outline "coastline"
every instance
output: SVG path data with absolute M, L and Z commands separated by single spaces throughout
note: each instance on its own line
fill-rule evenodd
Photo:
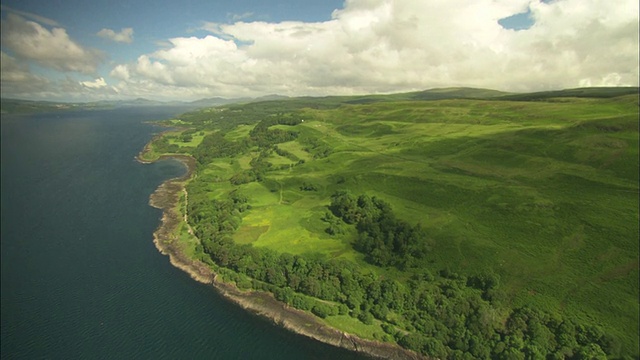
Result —
M 154 233 L 154 244 L 161 254 L 169 256 L 170 264 L 187 273 L 196 281 L 213 286 L 222 296 L 254 314 L 268 318 L 276 324 L 292 332 L 332 345 L 367 355 L 374 358 L 395 359 L 429 359 L 424 356 L 390 343 L 384 343 L 360 338 L 333 328 L 321 322 L 318 318 L 311 314 L 288 306 L 278 301 L 270 293 L 255 291 L 242 291 L 233 285 L 221 281 L 210 267 L 198 260 L 189 258 L 183 251 L 173 235 L 175 228 L 185 220 L 172 209 L 179 203 L 181 193 L 185 192 L 184 183 L 193 175 L 196 165 L 195 159 L 187 155 L 162 155 L 154 161 L 142 160 L 142 154 L 147 151 L 149 143 L 136 158 L 139 163 L 148 164 L 163 159 L 173 158 L 180 161 L 186 165 L 188 171 L 183 176 L 167 180 L 160 185 L 150 197 L 149 204 L 154 207 L 163 210 L 161 223 Z

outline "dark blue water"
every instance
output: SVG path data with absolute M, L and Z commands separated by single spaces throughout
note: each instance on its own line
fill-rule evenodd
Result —
M 150 165 L 138 164 L 133 158 L 158 129 L 142 121 L 167 118 L 180 111 L 174 108 L 139 108 L 13 116 L 1 115 L 1 353 L 3 359 L 141 358 L 154 359 L 332 359 L 357 358 L 355 354 L 312 341 L 279 328 L 267 321 L 245 312 L 222 298 L 211 288 L 193 281 L 184 273 L 170 265 L 167 258 L 158 253 L 152 242 L 152 233 L 159 224 L 161 213 L 148 205 L 148 197 L 163 180 L 182 174 L 186 170 L 179 162 L 169 160 Z

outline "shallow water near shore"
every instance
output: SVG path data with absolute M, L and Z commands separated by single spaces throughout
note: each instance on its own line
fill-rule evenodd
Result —
M 185 170 L 181 163 L 170 159 L 146 166 L 137 162 L 133 158 L 158 129 L 143 121 L 166 118 L 184 110 L 175 108 L 131 108 L 110 110 L 65 112 L 14 116 L 2 114 L 1 163 L 2 190 L 1 197 L 1 292 L 1 358 L 22 359 L 42 358 L 61 359 L 75 358 L 234 359 L 358 359 L 359 355 L 316 342 L 284 330 L 263 319 L 248 313 L 219 296 L 212 287 L 195 282 L 186 274 L 170 265 L 167 257 L 160 254 L 153 244 L 153 232 L 160 223 L 161 211 L 148 205 L 149 195 L 166 179 L 181 175 Z

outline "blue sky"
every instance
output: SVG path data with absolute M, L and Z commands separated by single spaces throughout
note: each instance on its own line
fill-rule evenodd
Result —
M 2 97 L 63 101 L 84 101 L 143 97 L 161 100 L 192 100 L 208 97 L 258 96 L 275 93 L 292 96 L 309 95 L 384 93 L 454 86 L 484 87 L 510 91 L 530 91 L 585 86 L 638 85 L 638 2 L 634 0 L 607 1 L 603 0 L 369 0 L 325 1 L 309 0 L 157 1 L 3 0 L 1 12 L 2 26 Z

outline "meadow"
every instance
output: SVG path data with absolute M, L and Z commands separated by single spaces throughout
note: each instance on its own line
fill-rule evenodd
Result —
M 433 274 L 452 271 L 467 279 L 479 274 L 497 274 L 504 299 L 499 305 L 504 309 L 527 306 L 596 326 L 617 339 L 616 357 L 638 356 L 638 219 L 638 88 L 627 91 L 574 91 L 514 96 L 491 92 L 455 98 L 456 92 L 438 93 L 435 100 L 424 93 L 356 98 L 297 99 L 235 106 L 182 117 L 179 125 L 198 130 L 188 141 L 180 141 L 180 133 L 170 133 L 167 145 L 175 152 L 193 153 L 204 137 L 220 130 L 228 142 L 246 146 L 235 155 L 216 158 L 199 166 L 198 177 L 210 200 L 223 198 L 235 190 L 247 198 L 250 208 L 243 212 L 232 239 L 237 244 L 324 261 L 345 260 L 368 272 L 403 284 L 426 271 Z M 399 219 L 422 227 L 428 251 L 416 266 L 404 268 L 375 266 L 352 246 L 358 235 L 355 227 L 344 224 L 342 233 L 330 234 L 324 219 L 333 194 L 342 190 L 376 197 L 390 204 Z M 295 132 L 295 139 L 262 148 L 251 144 L 251 131 L 260 120 L 284 117 L 297 120 L 297 125 L 271 124 L 269 131 Z M 328 317 L 329 324 L 351 330 L 365 327 L 362 333 L 372 335 L 371 327 L 342 314 Z M 256 169 L 256 163 L 263 164 L 257 180 L 235 185 L 229 181 L 234 175 Z

